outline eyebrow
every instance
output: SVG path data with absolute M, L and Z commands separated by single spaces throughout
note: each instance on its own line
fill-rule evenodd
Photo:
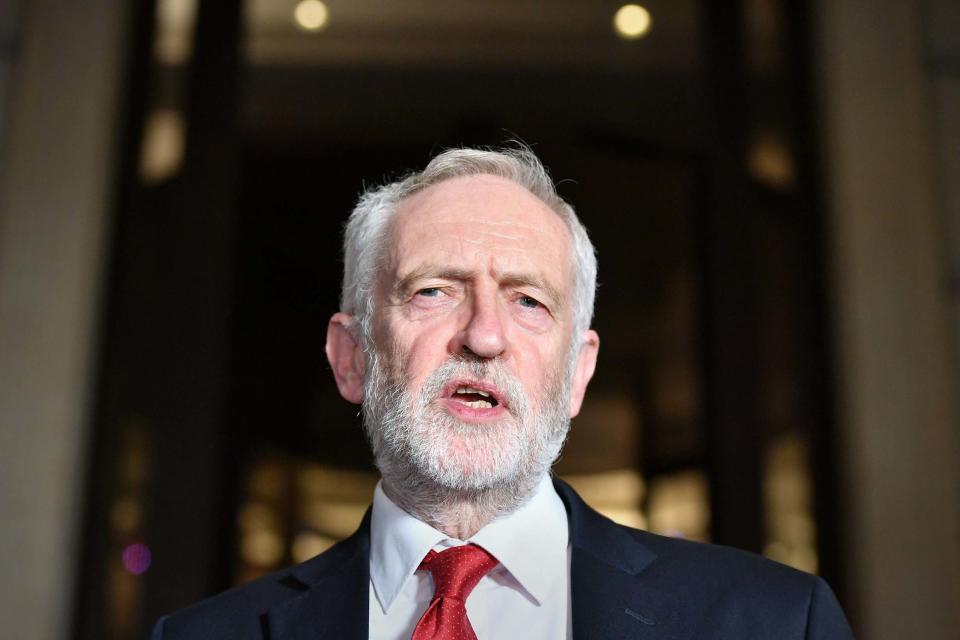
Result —
M 393 287 L 393 292 L 396 296 L 405 297 L 409 295 L 416 282 L 426 278 L 434 278 L 464 282 L 476 278 L 477 272 L 473 270 L 445 267 L 428 263 L 421 266 L 401 277 Z M 496 275 L 500 285 L 513 285 L 530 286 L 540 290 L 546 294 L 554 308 L 562 307 L 563 297 L 557 289 L 542 278 L 523 272 L 500 272 Z
M 428 263 L 420 266 L 406 275 L 399 278 L 393 288 L 393 293 L 398 296 L 405 297 L 410 293 L 416 282 L 426 278 L 436 278 L 449 280 L 462 281 L 468 280 L 475 276 L 475 272 L 466 269 L 446 268 Z
M 554 287 L 543 279 L 532 275 L 519 272 L 505 272 L 499 274 L 499 279 L 501 284 L 530 286 L 544 292 L 549 299 L 550 306 L 557 310 L 562 309 L 564 299 L 560 292 Z

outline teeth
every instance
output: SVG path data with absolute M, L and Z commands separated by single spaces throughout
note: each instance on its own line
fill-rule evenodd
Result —
M 456 391 L 456 393 L 461 393 L 465 394 L 469 393 L 476 394 L 480 395 L 484 397 L 490 397 L 490 394 L 484 391 L 476 389 L 470 387 L 460 386 Z
M 488 401 L 484 400 L 479 400 L 475 401 L 465 402 L 464 404 L 472 408 L 492 408 L 493 404 Z

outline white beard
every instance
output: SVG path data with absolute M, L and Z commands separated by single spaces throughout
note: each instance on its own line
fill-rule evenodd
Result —
M 539 410 L 532 410 L 530 400 L 518 380 L 507 371 L 500 361 L 452 358 L 427 378 L 415 396 L 398 376 L 388 373 L 379 355 L 372 348 L 368 353 L 368 368 L 364 383 L 364 427 L 371 444 L 377 466 L 402 508 L 429 523 L 456 502 L 468 501 L 491 517 L 509 512 L 522 504 L 559 455 L 568 434 L 570 422 L 567 412 L 570 394 L 570 372 L 556 372 L 548 378 Z M 462 422 L 439 405 L 444 385 L 456 378 L 468 378 L 492 384 L 502 395 L 507 407 L 507 414 L 499 421 L 480 424 Z

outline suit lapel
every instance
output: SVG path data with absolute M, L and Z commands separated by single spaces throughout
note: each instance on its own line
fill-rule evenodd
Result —
M 676 605 L 642 575 L 656 559 L 656 555 L 627 532 L 588 507 L 570 487 L 561 481 L 555 480 L 555 487 L 567 506 L 571 528 L 571 583 L 573 638 L 608 639 L 633 638 L 651 640 L 665 640 L 677 637 L 678 623 Z
M 589 508 L 567 484 L 555 479 L 554 484 L 570 515 L 571 537 L 571 579 L 573 638 L 595 640 L 633 638 L 647 640 L 672 640 L 678 636 L 678 622 L 676 604 L 642 575 L 656 559 L 656 555 L 624 530 Z M 271 640 L 317 640 L 328 639 L 361 640 L 368 637 L 369 592 L 370 514 L 369 510 L 357 532 L 317 558 L 293 569 L 290 578 L 299 583 L 300 593 L 273 607 L 267 612 L 265 636 Z
M 625 639 L 665 640 L 676 637 L 677 618 L 675 609 L 658 590 L 644 585 L 641 579 L 614 567 L 584 550 L 574 546 L 571 563 L 573 639 Z
M 369 510 L 356 533 L 313 560 L 293 569 L 292 576 L 301 583 L 303 589 L 298 595 L 273 607 L 268 611 L 266 622 L 269 632 L 264 635 L 271 640 L 318 640 L 327 639 L 362 640 L 368 637 L 369 563 L 369 538 L 370 514 Z

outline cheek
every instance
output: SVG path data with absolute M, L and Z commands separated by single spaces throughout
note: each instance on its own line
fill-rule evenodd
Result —
M 528 345 L 524 348 L 515 350 L 516 358 L 516 366 L 515 373 L 529 393 L 538 401 L 542 400 L 551 374 L 550 368 L 548 364 L 552 359 L 542 352 L 539 345 Z
M 397 372 L 415 388 L 419 389 L 425 379 L 435 372 L 449 357 L 446 347 L 447 342 L 442 336 L 430 333 L 421 333 L 408 342 L 404 343 L 398 343 L 395 355 Z

